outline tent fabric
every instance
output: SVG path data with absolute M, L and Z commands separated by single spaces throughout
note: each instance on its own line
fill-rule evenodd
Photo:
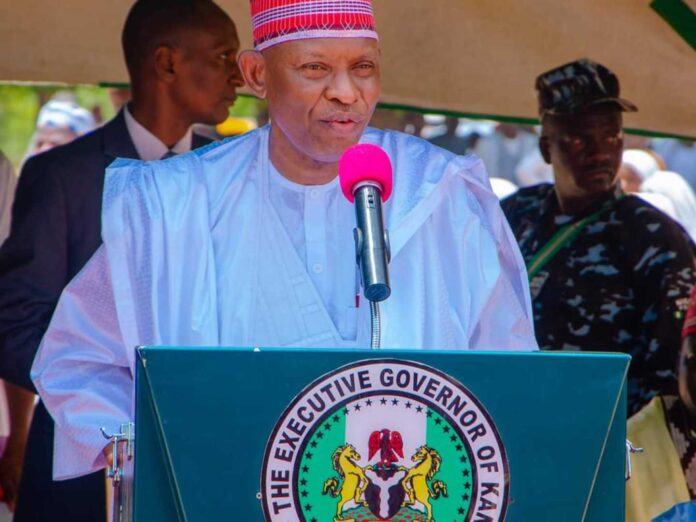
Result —
M 536 119 L 534 79 L 541 72 L 581 57 L 590 57 L 616 71 L 622 83 L 622 95 L 638 105 L 640 112 L 625 116 L 626 127 L 696 138 L 696 106 L 693 95 L 696 84 L 696 51 L 651 5 L 650 0 L 578 0 L 570 3 L 553 0 L 489 1 L 461 0 L 373 0 L 383 51 L 383 103 L 460 113 Z M 116 83 L 128 81 L 120 50 L 120 30 L 130 2 L 99 0 L 63 0 L 58 4 L 44 0 L 25 0 L 0 4 L 0 81 L 21 81 L 83 83 Z M 244 48 L 251 48 L 251 28 L 247 0 L 219 0 L 237 23 Z M 661 0 L 680 5 L 690 13 L 696 12 L 695 0 Z

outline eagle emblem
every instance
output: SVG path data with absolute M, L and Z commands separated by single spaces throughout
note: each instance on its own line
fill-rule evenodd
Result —
M 404 459 L 403 448 L 403 440 L 399 432 L 386 429 L 375 431 L 370 435 L 368 443 L 369 452 L 368 461 L 378 456 L 379 462 L 362 467 L 358 463 L 362 458 L 353 445 L 346 444 L 339 447 L 332 453 L 332 466 L 339 476 L 326 479 L 323 485 L 322 494 L 339 498 L 333 522 L 354 522 L 356 509 L 361 510 L 368 509 L 375 518 L 366 518 L 362 513 L 358 518 L 362 521 L 391 519 L 398 514 L 409 514 L 408 518 L 415 521 L 434 522 L 432 501 L 442 496 L 447 498 L 447 485 L 441 480 L 433 480 L 440 468 L 442 459 L 438 451 L 426 446 L 420 446 L 411 457 L 412 467 L 396 464 Z M 350 518 L 345 517 L 346 510 L 351 512 Z
M 379 465 L 385 467 L 389 467 L 394 463 L 403 458 L 403 440 L 401 434 L 397 431 L 391 431 L 388 429 L 381 429 L 383 430 L 373 432 L 370 436 L 368 444 L 369 452 L 368 461 L 371 461 L 378 451 L 380 456 Z

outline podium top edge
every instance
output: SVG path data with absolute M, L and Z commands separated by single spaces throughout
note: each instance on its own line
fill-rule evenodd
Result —
M 216 353 L 227 352 L 250 353 L 289 353 L 302 354 L 333 353 L 362 354 L 374 358 L 383 358 L 387 359 L 403 357 L 416 353 L 417 354 L 476 356 L 484 355 L 514 357 L 572 358 L 612 359 L 630 361 L 630 355 L 618 352 L 588 351 L 525 351 L 483 350 L 464 350 L 412 349 L 384 349 L 376 350 L 368 349 L 304 348 L 251 347 L 184 346 L 163 346 L 139 346 L 135 348 L 139 356 L 155 353 L 178 352 Z

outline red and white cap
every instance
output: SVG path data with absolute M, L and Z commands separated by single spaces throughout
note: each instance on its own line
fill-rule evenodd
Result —
M 378 39 L 371 0 L 250 0 L 254 46 L 259 51 L 286 41 L 313 38 L 367 38 Z

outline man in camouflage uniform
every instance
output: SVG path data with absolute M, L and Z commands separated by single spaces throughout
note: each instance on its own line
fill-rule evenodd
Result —
M 554 168 L 555 184 L 543 184 L 523 189 L 503 201 L 502 206 L 514 232 L 528 267 L 537 340 L 541 349 L 625 352 L 632 356 L 628 386 L 629 415 L 635 412 L 657 394 L 677 395 L 676 371 L 680 345 L 680 333 L 690 290 L 696 280 L 694 246 L 682 228 L 665 215 L 637 197 L 623 195 L 616 184 L 623 148 L 622 112 L 638 110 L 632 103 L 619 97 L 618 78 L 605 67 L 588 60 L 579 60 L 544 73 L 536 80 L 542 129 L 539 146 L 544 159 Z

